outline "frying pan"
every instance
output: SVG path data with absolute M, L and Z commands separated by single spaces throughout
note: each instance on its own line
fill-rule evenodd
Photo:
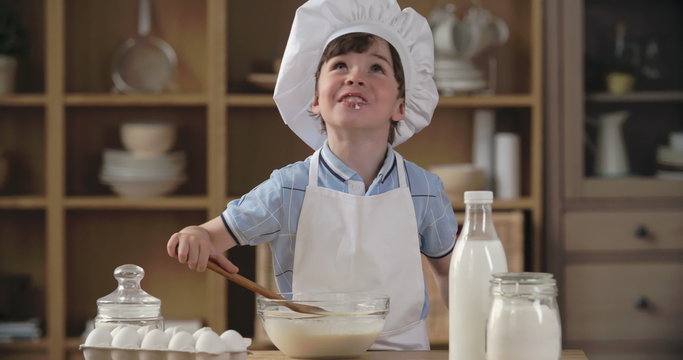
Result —
M 150 0 L 139 0 L 138 29 L 137 36 L 126 40 L 116 51 L 112 61 L 111 69 L 114 91 L 128 94 L 141 93 L 159 93 L 169 87 L 174 70 L 177 64 L 176 53 L 168 43 L 161 39 L 149 35 L 151 27 L 150 12 Z

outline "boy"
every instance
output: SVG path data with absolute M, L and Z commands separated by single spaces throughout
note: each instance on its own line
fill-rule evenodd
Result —
M 447 295 L 448 270 L 457 227 L 450 203 L 438 178 L 412 163 L 404 161 L 392 148 L 428 124 L 438 98 L 432 78 L 433 57 L 431 33 L 425 19 L 410 9 L 402 11 L 393 0 L 355 1 L 312 0 L 303 5 L 297 12 L 283 60 L 274 98 L 286 123 L 316 151 L 311 157 L 273 172 L 269 179 L 238 200 L 232 201 L 222 215 L 200 226 L 190 226 L 171 236 L 167 245 L 168 254 L 198 271 L 203 271 L 210 257 L 231 273 L 239 270 L 220 253 L 236 245 L 268 243 L 272 248 L 274 272 L 280 292 L 332 291 L 336 292 L 357 291 L 389 294 L 390 310 L 384 330 L 372 348 L 398 350 L 429 350 L 429 344 L 424 323 L 428 308 L 420 252 L 429 258 L 443 295 Z

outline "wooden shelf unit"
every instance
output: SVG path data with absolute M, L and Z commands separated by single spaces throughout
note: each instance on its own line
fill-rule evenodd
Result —
M 666 145 L 668 132 L 682 129 L 683 77 L 679 64 L 683 58 L 681 44 L 683 4 L 676 0 L 662 0 L 655 9 L 645 0 L 584 0 L 578 1 L 546 0 L 547 93 L 546 222 L 548 267 L 558 280 L 558 298 L 562 318 L 564 347 L 582 348 L 592 360 L 630 359 L 635 360 L 680 359 L 683 355 L 683 326 L 681 322 L 683 289 L 683 228 L 679 225 L 683 215 L 683 180 L 663 179 L 656 174 L 656 148 Z M 628 25 L 627 41 L 639 41 L 645 33 L 648 39 L 658 39 L 661 49 L 667 49 L 667 55 L 659 70 L 670 75 L 649 83 L 644 76 L 637 76 L 633 91 L 619 96 L 604 92 L 604 80 L 611 50 L 604 45 L 614 43 L 613 28 L 619 21 Z M 599 177 L 589 164 L 595 154 L 587 144 L 591 143 L 590 119 L 610 111 L 628 111 L 630 115 L 622 133 L 628 152 L 631 175 L 620 177 Z M 599 32 L 600 27 L 611 31 Z
M 168 318 L 199 318 L 218 331 L 231 327 L 248 334 L 255 315 L 249 313 L 251 299 L 242 297 L 214 274 L 196 274 L 166 258 L 164 244 L 170 233 L 188 224 L 199 223 L 222 212 L 229 199 L 235 199 L 265 179 L 272 170 L 308 156 L 311 152 L 281 121 L 271 95 L 246 83 L 247 70 L 282 53 L 294 11 L 303 1 L 167 0 L 154 3 L 152 34 L 167 40 L 178 54 L 177 92 L 154 95 L 113 95 L 108 75 L 111 55 L 118 45 L 136 32 L 137 1 L 85 2 L 78 0 L 33 0 L 13 2 L 24 16 L 30 32 L 35 33 L 31 46 L 39 49 L 30 63 L 42 77 L 23 74 L 19 93 L 0 97 L 0 144 L 20 166 L 14 171 L 15 182 L 0 190 L 0 235 L 4 246 L 15 248 L 24 245 L 23 231 L 38 248 L 0 265 L 0 275 L 30 274 L 40 301 L 31 311 L 42 318 L 44 337 L 36 343 L 0 344 L 0 358 L 62 359 L 81 358 L 76 348 L 86 319 L 96 314 L 96 299 L 109 293 L 116 286 L 111 274 L 116 266 L 130 261 L 144 267 L 148 275 L 141 284 L 149 293 L 162 299 L 162 314 Z M 543 0 L 484 0 L 482 4 L 507 22 L 512 34 L 508 43 L 490 53 L 500 59 L 499 95 L 442 97 L 430 126 L 398 149 L 406 158 L 424 167 L 439 163 L 471 161 L 472 112 L 480 108 L 494 109 L 502 129 L 519 133 L 523 141 L 523 198 L 493 203 L 496 211 L 523 211 L 527 224 L 526 241 L 529 269 L 541 269 L 543 208 L 542 165 L 542 81 L 541 15 Z M 96 178 L 102 149 L 121 146 L 116 127 L 127 119 L 144 117 L 170 119 L 181 129 L 175 150 L 186 151 L 191 167 L 187 183 L 171 196 L 155 199 L 129 199 L 117 197 Z M 436 2 L 400 0 L 400 4 L 428 15 Z M 247 257 L 235 260 L 245 271 L 254 266 L 254 250 L 240 249 Z M 264 12 L 262 21 L 254 21 L 254 14 Z M 289 149 L 275 154 L 266 152 L 274 148 Z M 463 210 L 463 205 L 453 202 L 454 209 Z M 274 28 L 261 28 L 266 22 Z

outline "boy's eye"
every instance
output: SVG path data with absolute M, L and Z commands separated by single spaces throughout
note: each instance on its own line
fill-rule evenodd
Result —
M 333 70 L 344 69 L 346 68 L 346 64 L 343 62 L 336 62 L 332 67 Z
M 384 73 L 384 70 L 382 66 L 378 64 L 376 64 L 371 66 L 371 71 L 373 72 L 377 72 Z

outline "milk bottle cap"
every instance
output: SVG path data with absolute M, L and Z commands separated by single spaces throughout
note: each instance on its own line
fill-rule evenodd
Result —
M 464 194 L 465 203 L 493 203 L 493 191 L 466 191 Z

